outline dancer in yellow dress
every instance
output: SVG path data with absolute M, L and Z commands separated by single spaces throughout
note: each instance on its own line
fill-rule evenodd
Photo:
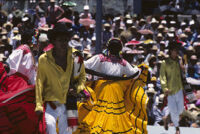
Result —
M 147 122 L 146 105 L 148 101 L 148 98 L 144 91 L 142 87 L 145 85 L 147 77 L 148 72 L 148 68 L 144 65 L 145 66 L 135 67 L 131 66 L 129 63 L 119 56 L 119 53 L 122 49 L 122 44 L 120 40 L 116 38 L 109 39 L 107 46 L 108 54 L 106 55 L 100 54 L 93 57 L 88 60 L 84 63 L 87 71 L 100 76 L 100 79 L 96 81 L 88 82 L 87 86 L 88 86 L 87 90 L 91 93 L 91 98 L 86 102 L 78 104 L 79 116 L 79 121 L 80 125 L 76 133 L 83 134 L 132 134 L 136 133 L 137 134 L 147 133 L 147 128 L 146 130 Z

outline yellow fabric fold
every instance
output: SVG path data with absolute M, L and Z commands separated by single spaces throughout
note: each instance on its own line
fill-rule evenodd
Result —
M 102 80 L 87 82 L 88 90 L 92 97 L 87 102 L 83 103 L 78 103 L 79 121 L 79 126 L 77 130 L 74 134 L 110 134 L 117 133 L 130 134 L 134 133 L 139 134 L 147 134 L 147 120 L 146 105 L 148 101 L 148 98 L 144 91 L 143 86 L 145 86 L 147 79 L 148 72 L 148 68 L 145 68 L 137 79 L 115 81 L 109 80 Z

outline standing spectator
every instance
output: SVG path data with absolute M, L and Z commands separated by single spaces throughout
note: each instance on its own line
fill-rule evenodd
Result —
M 60 6 L 56 5 L 55 4 L 55 0 L 50 0 L 50 6 L 48 6 L 47 17 L 48 15 L 48 22 L 51 26 L 51 24 L 55 24 L 64 13 L 64 11 Z
M 160 75 L 160 79 L 163 92 L 164 90 L 165 95 L 168 95 L 168 106 L 171 117 L 173 123 L 176 128 L 176 134 L 180 134 L 179 123 L 179 115 L 183 112 L 184 108 L 184 104 L 183 93 L 182 88 L 183 90 L 183 84 L 181 78 L 181 71 L 182 65 L 180 65 L 178 55 L 178 46 L 177 42 L 171 42 L 169 45 L 169 53 L 170 57 L 163 61 L 162 65 L 161 63 Z
M 89 5 L 85 5 L 83 9 L 84 9 L 84 12 L 80 14 L 80 18 L 83 19 L 89 18 L 92 19 L 92 16 L 89 12 Z
M 44 25 L 46 24 L 46 10 L 45 5 L 46 1 L 44 0 L 40 0 L 39 4 L 36 6 L 36 19 L 35 23 L 37 27 L 39 25 L 37 24 L 41 21 L 45 21 L 44 22 L 43 26 Z
M 112 36 L 112 34 L 110 30 L 110 24 L 109 23 L 105 23 L 104 26 L 105 30 L 103 32 L 103 44 L 104 48 L 107 42 Z

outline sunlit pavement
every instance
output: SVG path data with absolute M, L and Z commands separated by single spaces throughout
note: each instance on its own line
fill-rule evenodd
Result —
M 175 134 L 175 128 L 173 127 L 169 127 L 168 131 L 165 130 L 163 126 L 147 126 L 148 132 L 148 134 Z M 184 127 L 180 127 L 180 130 L 181 134 L 200 134 L 200 128 L 194 128 Z

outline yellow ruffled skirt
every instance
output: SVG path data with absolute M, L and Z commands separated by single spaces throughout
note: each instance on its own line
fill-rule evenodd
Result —
M 93 96 L 86 102 L 82 103 L 78 103 L 79 121 L 79 126 L 77 130 L 74 134 L 147 134 L 147 120 L 146 105 L 148 101 L 148 98 L 144 91 L 143 86 L 145 85 L 147 78 L 148 71 L 146 68 L 137 79 L 115 81 L 107 80 L 100 80 L 87 83 L 87 91 Z

